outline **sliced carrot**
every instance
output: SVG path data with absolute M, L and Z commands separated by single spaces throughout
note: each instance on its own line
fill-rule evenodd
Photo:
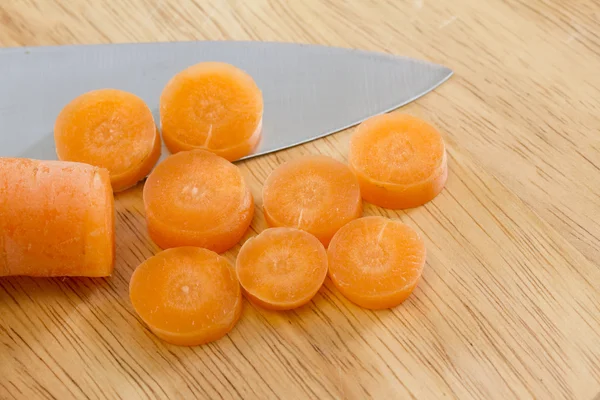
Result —
M 240 318 L 242 307 L 242 295 L 233 267 L 227 259 L 209 250 L 195 247 L 181 247 L 163 251 L 150 258 L 135 269 L 130 281 L 130 298 L 135 310 L 142 320 L 158 338 L 173 344 L 187 346 L 199 345 L 217 340 L 230 332 Z
M 326 247 L 337 230 L 350 221 L 362 215 L 362 203 L 359 184 L 356 177 L 346 165 L 329 157 L 323 156 L 309 156 L 282 164 L 270 174 L 265 183 L 263 190 L 263 207 L 266 220 L 270 226 L 293 227 L 304 230 L 315 235 Z
M 86 93 L 72 100 L 59 114 L 55 123 L 54 132 L 57 156 L 60 160 L 86 163 L 109 170 L 113 190 L 116 192 L 124 190 L 134 185 L 147 176 L 160 157 L 161 147 L 160 137 L 151 112 L 142 99 L 130 93 L 113 89 L 102 89 Z
M 448 176 L 447 160 L 444 142 L 438 131 L 423 120 L 407 115 L 394 113 L 375 116 L 360 124 L 350 141 L 349 164 L 359 180 L 363 199 L 373 204 L 390 209 L 402 209 L 415 207 L 430 201 L 442 191 Z
M 329 267 L 329 275 L 333 283 L 344 296 L 359 306 L 372 309 L 391 308 L 403 302 L 413 291 L 421 276 L 426 257 L 426 249 L 423 241 L 413 229 L 399 221 L 380 217 L 364 217 L 351 222 L 339 230 L 332 240 L 328 249 Z
M 259 142 L 262 126 L 263 104 L 262 93 L 250 75 L 231 64 L 219 62 L 204 62 L 192 66 L 175 75 L 168 83 L 164 89 L 160 99 L 160 112 L 163 138 L 167 147 L 172 153 L 200 148 L 208 150 L 231 161 L 236 160 L 251 153 Z
M 265 308 L 275 310 L 287 310 L 299 307 L 309 302 L 322 286 L 327 274 L 327 253 L 321 242 L 314 236 L 304 231 L 292 228 L 269 228 L 244 243 L 238 255 L 236 263 L 237 277 L 247 297 L 255 303 Z
M 203 247 L 220 253 L 226 251 L 240 241 L 250 225 L 254 211 L 253 197 L 239 169 L 227 160 L 207 151 L 201 150 L 194 150 L 173 154 L 157 165 L 146 181 L 143 192 L 147 224 L 151 238 L 162 248 L 185 246 Z
M 42 277 L 63 276 L 77 276 L 100 277 L 111 275 L 114 265 L 114 203 L 108 171 L 85 164 L 55 161 L 44 161 L 10 158 L 0 158 L 0 276 L 21 275 Z

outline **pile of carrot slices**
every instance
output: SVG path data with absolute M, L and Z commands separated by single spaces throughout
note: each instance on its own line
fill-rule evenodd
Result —
M 375 116 L 362 122 L 351 137 L 347 164 L 321 154 L 294 159 L 275 168 L 264 182 L 261 205 L 269 227 L 243 243 L 234 264 L 220 254 L 237 246 L 247 234 L 254 215 L 255 200 L 239 168 L 231 163 L 253 152 L 261 138 L 263 103 L 261 91 L 250 75 L 231 64 L 207 61 L 182 70 L 167 83 L 160 98 L 160 133 L 150 110 L 141 97 L 116 89 L 93 90 L 72 100 L 58 115 L 54 128 L 57 162 L 0 157 L 0 275 L 59 276 L 111 276 L 115 257 L 113 193 L 125 190 L 147 178 L 142 192 L 148 233 L 162 251 L 140 264 L 130 279 L 130 300 L 139 317 L 157 337 L 172 344 L 191 346 L 215 341 L 232 330 L 242 314 L 242 295 L 255 305 L 270 310 L 289 310 L 309 304 L 328 278 L 347 300 L 367 309 L 393 308 L 407 299 L 418 284 L 426 262 L 426 244 L 419 233 L 397 219 L 363 215 L 363 200 L 380 207 L 397 210 L 418 207 L 434 199 L 444 188 L 448 175 L 446 149 L 441 135 L 432 125 L 414 116 L 392 113 Z M 162 139 L 172 154 L 158 164 Z

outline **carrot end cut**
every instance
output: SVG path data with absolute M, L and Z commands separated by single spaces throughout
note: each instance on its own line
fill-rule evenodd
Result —
M 219 253 L 226 251 L 239 242 L 249 227 L 254 214 L 254 202 L 252 194 L 238 168 L 223 158 L 204 150 L 192 150 L 170 156 L 158 165 L 149 176 L 144 186 L 143 195 L 147 225 L 151 237 L 157 245 L 164 249 L 183 246 L 193 246 L 206 248 Z
M 160 139 L 151 111 L 142 99 L 130 93 L 114 89 L 101 89 L 88 92 L 74 99 L 61 110 L 55 122 L 54 135 L 57 155 L 60 160 L 86 163 L 109 170 L 113 192 L 122 191 L 134 185 L 147 175 L 158 160 L 161 148 Z
M 280 166 L 271 173 L 267 179 L 263 188 L 263 209 L 267 223 L 272 227 L 292 227 L 307 231 L 315 236 L 326 246 L 339 228 L 362 215 L 362 202 L 358 180 L 346 165 L 329 157 L 323 156 L 310 156 L 288 162 Z
M 272 310 L 290 310 L 306 304 L 313 298 L 321 287 L 327 275 L 327 253 L 321 242 L 314 236 L 304 231 L 292 228 L 269 228 L 244 243 L 238 255 L 236 263 L 236 273 L 241 286 L 247 298 L 261 307 Z
M 391 209 L 405 209 L 420 206 L 432 200 L 443 190 L 448 176 L 447 157 L 443 139 L 436 129 L 424 121 L 412 116 L 395 113 L 390 113 L 369 118 L 360 124 L 350 141 L 349 164 L 359 181 L 363 199 L 378 206 Z
M 235 270 L 227 259 L 209 250 L 195 247 L 180 247 L 163 251 L 150 258 L 135 269 L 130 282 L 130 298 L 136 312 L 142 320 L 157 337 L 169 343 L 182 346 L 195 346 L 218 340 L 231 331 L 239 319 L 242 311 L 242 296 L 240 287 L 235 275 Z
M 114 222 L 114 200 L 108 171 L 86 164 L 57 161 L 41 161 L 28 159 L 0 158 L 0 276 L 19 275 L 43 277 L 70 276 L 103 277 L 110 276 L 113 272 L 115 257 Z
M 425 264 L 426 252 L 424 243 L 416 231 L 399 221 L 380 217 L 364 217 L 351 222 L 339 230 L 332 240 L 328 249 L 329 267 L 329 276 L 336 287 L 349 300 L 362 307 L 372 309 L 392 308 L 402 303 L 412 293 L 420 278 Z
M 192 66 L 175 75 L 168 83 L 161 94 L 160 103 L 160 114 L 163 138 L 168 149 L 173 153 L 197 149 L 207 150 L 233 162 L 251 153 L 259 143 L 262 129 L 263 103 L 262 93 L 250 75 L 231 64 L 219 62 L 204 62 Z

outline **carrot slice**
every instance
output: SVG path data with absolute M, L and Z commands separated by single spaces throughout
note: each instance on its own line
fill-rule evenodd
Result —
M 346 165 L 329 157 L 323 156 L 310 156 L 294 160 L 281 165 L 270 174 L 263 187 L 263 208 L 267 223 L 272 227 L 276 226 L 293 227 L 304 230 L 315 235 L 326 247 L 337 230 L 350 221 L 362 215 L 362 203 L 359 184 L 356 177 Z
M 327 274 L 327 253 L 321 242 L 314 236 L 304 231 L 292 228 L 270 228 L 265 230 L 257 236 L 246 241 L 239 252 L 236 263 L 237 276 L 244 292 L 251 301 L 265 308 L 273 310 L 287 310 L 299 307 L 309 302 L 322 286 Z
M 413 229 L 399 221 L 380 217 L 364 217 L 351 222 L 339 230 L 332 240 L 328 249 L 329 265 L 329 275 L 333 283 L 344 296 L 359 306 L 372 309 L 391 308 L 403 302 L 412 292 L 420 279 L 426 258 L 426 249 L 423 241 Z
M 133 186 L 146 177 L 159 159 L 161 150 L 160 136 L 153 119 L 151 111 L 142 99 L 130 93 L 113 89 L 102 89 L 86 93 L 76 98 L 66 105 L 59 114 L 55 123 L 54 134 L 57 155 L 60 160 L 86 163 L 109 170 L 112 187 L 115 192 L 121 191 Z
M 85 164 L 55 161 L 41 161 L 28 159 L 0 158 L 0 276 L 21 275 L 42 277 L 69 276 L 103 277 L 111 275 L 114 265 L 114 201 L 108 171 Z
M 135 269 L 130 281 L 130 299 L 137 314 L 157 337 L 172 344 L 184 346 L 194 346 L 217 340 L 230 332 L 239 319 L 242 309 L 242 295 L 233 267 L 227 259 L 209 250 L 195 247 L 181 247 L 163 251 L 148 259 Z
M 448 176 L 447 160 L 444 142 L 438 131 L 423 120 L 407 115 L 392 113 L 373 117 L 360 124 L 350 141 L 349 164 L 359 180 L 363 199 L 373 204 L 390 209 L 402 209 L 415 207 L 430 201 L 442 191 Z
M 262 126 L 263 104 L 262 93 L 250 75 L 230 64 L 219 62 L 204 62 L 192 66 L 180 72 L 171 79 L 163 90 L 160 100 L 160 112 L 163 138 L 167 147 L 172 153 L 200 148 L 208 150 L 231 161 L 236 160 L 251 153 L 259 142 Z
M 177 153 L 170 156 L 158 165 L 149 176 L 144 186 L 143 197 L 149 234 L 156 244 L 163 248 L 186 246 L 203 247 L 220 253 L 226 251 L 240 241 L 251 223 L 254 212 L 254 202 L 253 197 L 239 169 L 227 160 L 202 149 Z

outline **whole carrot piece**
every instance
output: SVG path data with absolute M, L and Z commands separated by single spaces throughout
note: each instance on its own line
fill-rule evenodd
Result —
M 44 277 L 59 276 L 77 276 L 100 277 L 112 275 L 114 263 L 114 202 L 108 170 L 78 163 L 9 158 L 0 158 L 0 276 L 20 275 Z

